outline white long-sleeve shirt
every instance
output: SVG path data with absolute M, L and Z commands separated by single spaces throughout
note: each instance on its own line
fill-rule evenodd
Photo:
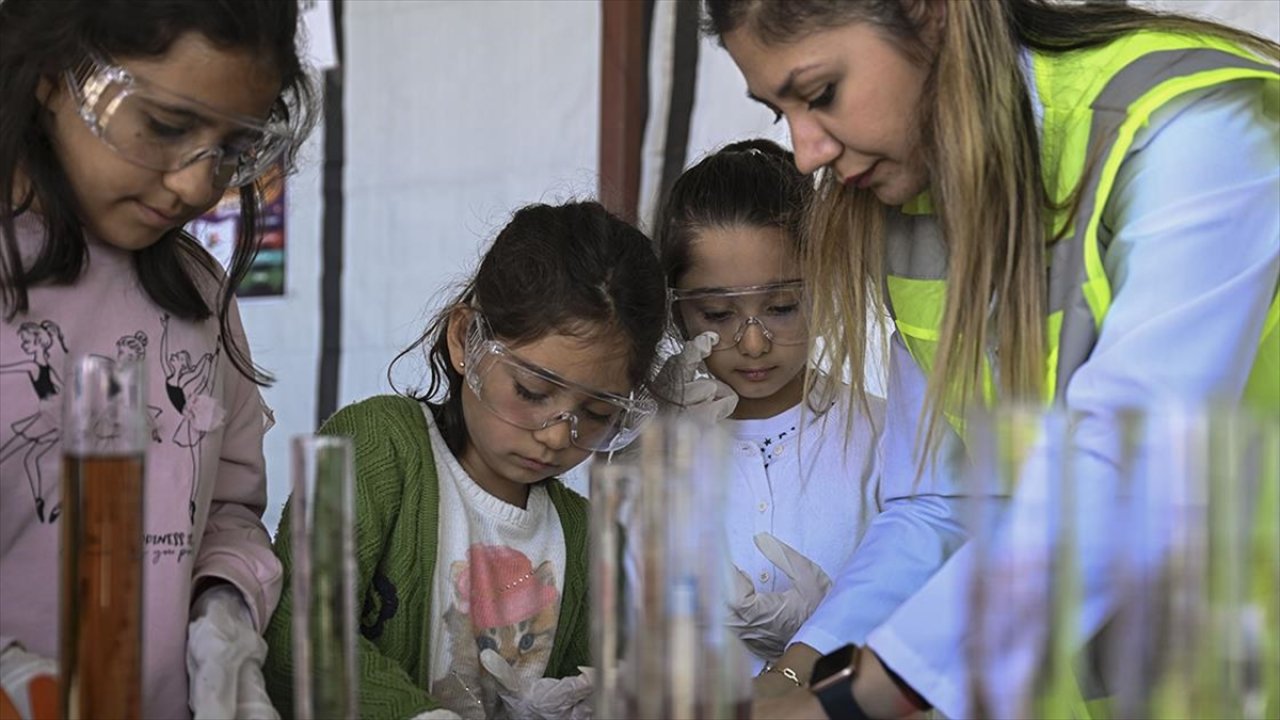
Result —
M 1065 408 L 1076 416 L 1075 447 L 1082 458 L 1076 474 L 1076 533 L 1082 597 L 1078 642 L 1092 638 L 1115 607 L 1115 589 L 1108 563 L 1114 556 L 1117 531 L 1128 520 L 1115 507 L 1118 483 L 1114 414 L 1120 408 L 1241 398 L 1269 305 L 1280 282 L 1280 127 L 1274 102 L 1267 108 L 1260 81 L 1249 80 L 1191 93 L 1160 108 L 1137 135 L 1104 212 L 1103 226 L 1110 235 L 1103 262 L 1114 296 L 1095 349 L 1066 386 Z M 1000 611 L 984 614 L 988 632 L 1006 641 L 982 668 L 970 668 L 966 651 L 971 623 L 965 596 L 975 561 L 973 548 L 966 546 L 881 626 L 870 633 L 866 641 L 882 660 L 947 716 L 962 717 L 972 713 L 972 673 L 996 680 L 988 683 L 990 708 L 999 717 L 1019 714 L 1041 658 L 1050 607 L 1042 569 L 1006 578 Z M 1002 532 L 996 536 L 992 557 L 1048 560 L 1050 535 L 1017 531 L 1041 524 L 1046 512 L 1046 458 L 1033 456 L 1012 500 Z M 888 395 L 890 418 L 917 415 L 925 377 L 913 363 L 895 362 L 900 392 Z M 855 568 L 845 568 L 829 601 L 854 604 L 858 596 L 841 591 L 865 581 Z M 1173 507 L 1173 488 L 1154 483 L 1147 488 L 1150 505 Z
M 883 426 L 883 400 L 870 397 L 870 416 L 856 408 L 852 410 L 845 390 L 833 405 L 819 413 L 803 402 L 770 418 L 723 421 L 732 438 L 729 489 L 726 495 L 726 538 L 731 561 L 751 578 L 757 592 L 784 592 L 792 586 L 790 578 L 763 556 L 754 543 L 756 533 L 770 533 L 822 568 L 830 576 L 835 576 L 857 547 L 873 519 L 883 510 L 875 455 L 879 428 Z M 761 671 L 766 658 L 754 657 L 752 673 Z M 894 608 L 888 607 L 880 615 L 885 616 Z M 846 423 L 852 415 L 852 432 Z

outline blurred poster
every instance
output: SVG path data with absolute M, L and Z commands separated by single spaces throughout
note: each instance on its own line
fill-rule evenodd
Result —
M 263 199 L 260 217 L 262 240 L 260 251 L 237 291 L 239 297 L 282 296 L 285 288 L 285 186 L 281 170 L 277 167 L 258 182 Z M 197 239 L 225 268 L 229 267 L 239 233 L 240 217 L 239 189 L 230 189 L 214 208 L 190 223 L 187 228 Z

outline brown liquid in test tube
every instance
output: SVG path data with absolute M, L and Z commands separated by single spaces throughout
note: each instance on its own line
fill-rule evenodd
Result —
M 142 494 L 144 460 L 141 454 L 133 455 L 63 456 L 63 496 L 61 676 L 65 685 L 63 718 L 141 718 L 141 619 L 143 511 Z

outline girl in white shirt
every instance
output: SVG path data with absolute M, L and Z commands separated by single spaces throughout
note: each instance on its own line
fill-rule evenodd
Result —
M 674 184 L 655 234 L 670 290 L 675 333 L 688 342 L 675 361 L 689 366 L 701 360 L 719 387 L 714 397 L 697 402 L 685 394 L 686 411 L 707 415 L 709 421 L 724 422 L 733 441 L 727 532 L 730 557 L 738 571 L 732 624 L 755 655 L 756 670 L 779 657 L 798 631 L 828 637 L 855 630 L 868 631 L 885 618 L 894 605 L 870 603 L 851 611 L 860 618 L 855 629 L 844 617 L 840 628 L 807 622 L 829 586 L 829 579 L 864 545 L 857 562 L 874 563 L 882 548 L 867 532 L 900 516 L 921 528 L 926 556 L 943 562 L 938 546 L 949 546 L 959 531 L 948 515 L 925 499 L 881 488 L 875 460 L 883 404 L 872 397 L 864 407 L 850 403 L 839 382 L 811 364 L 804 280 L 800 274 L 801 216 L 812 195 L 812 184 L 796 169 L 790 154 L 769 140 L 749 140 L 729 145 L 690 168 Z M 893 567 L 878 577 L 888 588 L 896 581 Z M 769 668 L 785 675 L 787 667 Z

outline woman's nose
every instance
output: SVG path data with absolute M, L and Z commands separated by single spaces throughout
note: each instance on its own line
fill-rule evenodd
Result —
M 793 146 L 796 167 L 802 173 L 807 175 L 815 172 L 819 169 L 832 163 L 839 157 L 842 151 L 842 145 L 818 123 L 810 118 L 795 118 L 787 117 Z

